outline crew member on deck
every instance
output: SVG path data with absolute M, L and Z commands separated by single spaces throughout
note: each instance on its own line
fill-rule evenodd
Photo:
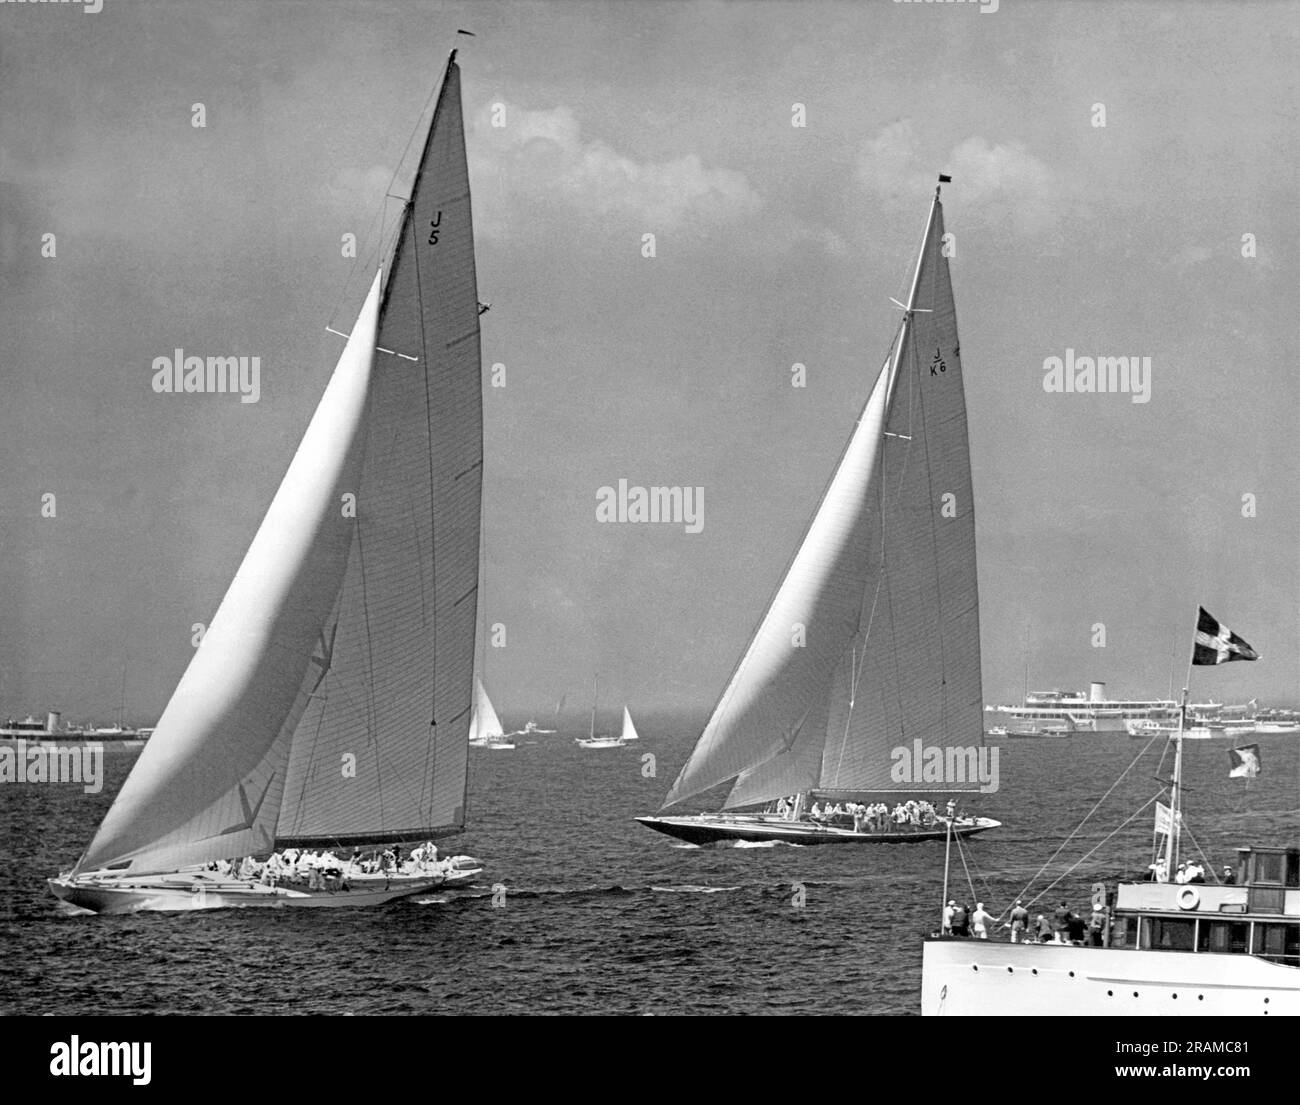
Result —
M 1011 911 L 1009 925 L 1011 932 L 1011 943 L 1020 943 L 1020 938 L 1026 934 L 1030 919 L 1030 914 L 1024 907 L 1021 900 L 1017 900 L 1014 907 Z
M 1068 933 L 1069 925 L 1072 915 L 1067 902 L 1063 899 L 1053 914 L 1052 928 L 1055 942 L 1064 944 L 1068 942 Z

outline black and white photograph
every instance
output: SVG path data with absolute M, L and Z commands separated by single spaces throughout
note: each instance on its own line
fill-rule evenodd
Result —
M 1295 363 L 1300 0 L 0 0 L 0 928 L 0 1014 L 54 1019 L 33 1071 L 146 1085 L 168 1044 L 95 1017 L 811 1016 L 1100 1018 L 1092 1049 L 1110 1079 L 1248 1081 L 1262 1058 L 1238 1024 L 1300 1013 L 1300 378 Z M 1120 1018 L 1215 1017 L 1213 1028 L 1130 1033 Z

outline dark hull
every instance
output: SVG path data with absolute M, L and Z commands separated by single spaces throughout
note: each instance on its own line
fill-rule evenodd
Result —
M 889 844 L 944 840 L 948 834 L 948 825 L 942 821 L 928 829 L 916 828 L 891 830 L 883 832 L 860 832 L 817 825 L 810 822 L 785 821 L 775 816 L 749 815 L 703 814 L 677 817 L 641 817 L 635 819 L 646 827 L 693 844 L 743 841 L 754 842 L 780 841 L 801 845 L 834 844 Z M 966 837 L 1000 826 L 1000 822 L 987 818 L 966 818 L 958 821 L 953 828 L 953 836 Z

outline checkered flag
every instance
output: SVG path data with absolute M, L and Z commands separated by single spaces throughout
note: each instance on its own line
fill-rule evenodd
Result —
M 1194 643 L 1192 665 L 1215 665 L 1238 660 L 1257 660 L 1260 656 L 1247 642 L 1224 626 L 1202 607 L 1198 607 L 1198 622 Z

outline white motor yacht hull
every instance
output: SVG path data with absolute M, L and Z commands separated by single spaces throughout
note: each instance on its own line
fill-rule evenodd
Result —
M 1052 944 L 1018 944 L 950 937 L 930 937 L 923 944 L 921 1015 L 1132 1016 L 1283 1016 L 1300 1014 L 1300 971 L 1255 956 L 1162 950 L 1151 951 Z

